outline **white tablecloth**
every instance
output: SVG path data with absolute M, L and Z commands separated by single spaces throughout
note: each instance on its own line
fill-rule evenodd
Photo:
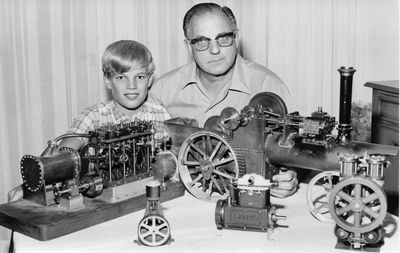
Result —
M 58 238 L 48 241 L 38 241 L 18 233 L 14 236 L 16 252 L 26 253 L 35 252 L 93 252 L 97 253 L 108 252 L 175 252 L 179 253 L 196 252 L 245 252 L 252 253 L 261 252 L 265 253 L 282 252 L 350 252 L 352 251 L 335 249 L 337 240 L 333 232 L 334 224 L 324 223 L 317 220 L 309 213 L 306 201 L 306 184 L 300 184 L 300 189 L 295 195 L 284 199 L 271 198 L 272 204 L 277 206 L 277 214 L 287 216 L 287 220 L 279 221 L 278 224 L 290 226 L 286 228 L 276 228 L 268 240 L 267 233 L 230 230 L 217 230 L 215 223 L 215 204 L 201 201 L 195 198 L 186 192 L 184 196 L 161 204 L 163 209 L 164 216 L 170 224 L 173 241 L 169 244 L 158 247 L 146 247 L 133 242 L 137 239 L 137 227 L 144 214 L 143 210 Z M 380 252 L 400 252 L 399 235 L 397 227 L 399 217 L 388 215 L 385 223 L 392 223 L 385 228 L 387 234 Z

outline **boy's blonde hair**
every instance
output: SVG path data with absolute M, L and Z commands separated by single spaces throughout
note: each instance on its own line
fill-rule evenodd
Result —
M 113 43 L 108 46 L 105 51 L 102 57 L 102 69 L 104 76 L 108 79 L 112 78 L 115 74 L 121 74 L 129 71 L 133 64 L 137 63 L 144 67 L 148 67 L 148 72 L 150 75 L 154 73 L 155 67 L 152 56 L 150 51 L 147 47 L 140 43 L 136 41 L 130 40 L 121 40 Z

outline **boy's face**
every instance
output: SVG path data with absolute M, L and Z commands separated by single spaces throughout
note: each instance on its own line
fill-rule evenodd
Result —
M 147 66 L 139 66 L 139 64 L 135 64 L 131 66 L 130 71 L 120 74 L 116 74 L 109 79 L 104 78 L 105 82 L 107 88 L 111 90 L 113 98 L 116 103 L 117 108 L 122 112 L 129 115 L 131 114 L 138 108 L 143 104 L 147 96 L 148 88 L 151 84 L 151 74 L 149 74 Z

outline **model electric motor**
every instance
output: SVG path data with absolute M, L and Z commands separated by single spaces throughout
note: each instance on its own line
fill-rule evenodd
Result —
M 286 217 L 276 215 L 276 209 L 270 204 L 270 192 L 271 182 L 260 175 L 252 173 L 254 174 L 247 174 L 231 183 L 229 191 L 230 193 L 227 199 L 217 201 L 215 213 L 215 221 L 218 229 L 226 229 L 247 230 L 265 232 L 272 231 L 278 218 L 279 219 L 283 219 Z

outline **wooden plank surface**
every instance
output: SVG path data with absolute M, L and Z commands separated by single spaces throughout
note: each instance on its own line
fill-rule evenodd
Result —
M 146 207 L 146 195 L 142 195 L 114 203 L 109 203 L 96 199 L 84 198 L 85 207 L 81 209 L 72 211 L 64 209 L 58 206 L 53 206 L 47 207 L 25 200 L 24 199 L 0 205 L 0 225 L 25 235 L 41 241 L 47 241 L 109 220 L 143 209 Z M 173 199 L 184 195 L 184 187 L 181 182 L 174 183 L 168 182 L 166 186 L 166 190 L 161 192 L 161 202 Z

